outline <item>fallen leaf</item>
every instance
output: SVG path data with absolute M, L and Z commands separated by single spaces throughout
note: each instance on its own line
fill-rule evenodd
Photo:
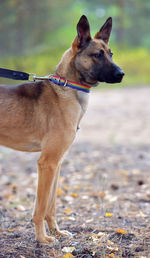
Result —
M 10 232 L 14 232 L 14 230 L 12 229 L 7 230 Z
M 114 252 L 118 252 L 119 251 L 118 247 L 108 246 L 107 245 L 107 249 L 110 251 Z
M 64 217 L 65 220 L 74 221 L 75 221 L 75 218 L 70 216 L 66 217 Z
M 89 223 L 93 221 L 93 218 L 86 220 L 86 223 Z
M 114 242 L 113 242 L 108 239 L 107 242 L 109 245 L 114 245 Z
M 57 190 L 57 196 L 59 196 L 63 195 L 63 191 L 59 188 Z
M 105 213 L 105 217 L 112 217 L 113 214 L 111 213 Z
M 140 212 L 139 212 L 141 217 L 144 218 L 147 216 L 140 210 Z
M 99 239 L 98 240 L 97 235 L 93 235 L 91 236 L 90 236 L 89 240 L 92 240 L 94 242 L 98 241 Z
M 115 257 L 116 258 L 116 256 L 112 253 L 110 254 L 106 254 L 106 257 L 110 257 L 111 258 Z
M 94 234 L 91 236 L 90 236 L 89 240 L 92 240 L 94 242 L 101 240 L 99 239 L 105 236 L 105 233 L 101 232 L 97 233 L 99 234 Z
M 4 197 L 7 199 L 12 199 L 13 197 L 14 196 L 10 193 L 6 193 L 5 195 L 4 193 Z
M 68 186 L 64 186 L 63 188 L 67 193 L 69 191 L 69 187 Z
M 99 232 L 97 235 L 98 238 L 102 238 L 100 237 L 105 236 L 105 233 L 103 232 Z
M 114 196 L 110 198 L 109 201 L 109 202 L 113 202 L 117 201 L 118 197 L 116 196 Z
M 90 197 L 85 195 L 81 197 L 84 201 L 85 200 L 90 199 L 88 198 Z
M 63 247 L 62 251 L 68 253 L 70 253 L 74 251 L 75 249 L 75 247 Z
M 68 202 L 72 202 L 73 201 L 73 197 L 72 196 L 68 196 L 68 195 L 64 197 L 64 201 L 65 200 Z
M 63 255 L 63 258 L 69 258 L 76 257 L 70 253 L 65 253 L 67 254 Z
M 25 211 L 25 207 L 22 205 L 17 205 L 16 208 L 18 211 Z
M 126 176 L 128 175 L 128 171 L 124 171 L 126 170 L 122 171 L 122 173 L 125 177 Z
M 65 209 L 64 214 L 70 214 L 71 213 L 71 209 L 70 208 L 66 208 L 66 211 Z
M 78 195 L 77 193 L 72 193 L 71 196 L 75 198 L 79 196 Z
M 121 234 L 123 234 L 123 235 L 128 233 L 124 230 L 122 229 L 118 229 L 114 232 Z
M 15 184 L 11 184 L 10 187 L 12 190 L 17 189 L 18 186 Z
M 102 198 L 104 198 L 106 194 L 103 192 L 98 192 L 98 196 Z
M 80 188 L 80 185 L 76 185 L 75 188 L 76 190 L 80 190 L 81 186 Z
M 118 170 L 120 169 L 114 171 L 117 173 L 119 173 L 125 176 L 129 175 L 128 174 L 128 171 L 124 170 Z
M 107 200 L 110 202 L 114 202 L 119 198 L 116 196 L 114 196 L 110 194 L 107 194 L 105 198 Z

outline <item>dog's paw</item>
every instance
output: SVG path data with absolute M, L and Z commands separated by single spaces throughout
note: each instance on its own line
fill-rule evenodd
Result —
M 47 236 L 41 236 L 43 237 L 38 237 L 37 240 L 39 243 L 43 244 L 56 243 L 57 241 L 55 237 Z
M 45 236 L 46 241 L 50 242 L 48 243 L 53 243 L 57 241 L 55 237 L 47 236 Z
M 60 236 L 64 237 L 68 237 L 73 238 L 73 237 L 72 233 L 71 233 L 66 230 L 57 230 L 56 233 Z

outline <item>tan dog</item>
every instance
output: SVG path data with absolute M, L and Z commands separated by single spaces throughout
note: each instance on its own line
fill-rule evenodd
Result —
M 54 241 L 54 237 L 46 235 L 44 224 L 45 219 L 51 232 L 54 228 L 59 235 L 70 235 L 65 231 L 60 231 L 55 219 L 55 204 L 57 184 L 62 158 L 64 154 L 68 149 L 74 140 L 79 123 L 87 108 L 89 94 L 85 92 L 80 91 L 66 87 L 61 87 L 47 80 L 37 82 L 28 83 L 13 87 L 3 86 L 0 87 L 0 144 L 21 151 L 36 152 L 40 151 L 41 155 L 38 161 L 38 182 L 36 203 L 33 218 L 35 224 L 36 234 L 36 238 L 39 242 L 46 243 Z M 66 51 L 56 69 L 56 75 L 62 78 L 81 84 L 92 86 L 96 86 L 101 81 L 112 83 L 116 83 L 121 81 L 124 74 L 122 70 L 112 62 L 112 54 L 109 48 L 108 43 L 112 27 L 112 18 L 108 19 L 93 39 L 91 37 L 89 24 L 86 16 L 82 16 L 77 26 L 77 36 L 73 42 L 72 47 Z

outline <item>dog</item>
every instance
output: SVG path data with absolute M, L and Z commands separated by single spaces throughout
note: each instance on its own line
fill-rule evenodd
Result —
M 70 236 L 69 232 L 60 230 L 57 224 L 55 216 L 55 205 L 57 184 L 62 160 L 65 153 L 71 145 L 75 137 L 78 126 L 87 108 L 88 103 L 89 93 L 83 91 L 70 88 L 66 84 L 68 80 L 82 87 L 88 88 L 97 86 L 99 82 L 114 83 L 120 83 L 124 75 L 123 70 L 112 61 L 112 53 L 109 47 L 109 39 L 112 28 L 112 17 L 108 18 L 102 27 L 96 34 L 94 38 L 91 38 L 90 31 L 90 26 L 87 18 L 84 14 L 80 19 L 77 25 L 77 35 L 73 42 L 71 47 L 65 52 L 56 68 L 55 75 L 59 78 L 65 80 L 64 88 L 56 85 L 55 81 L 46 80 L 32 82 L 10 87 L 11 86 L 0 86 L 0 144 L 13 149 L 30 152 L 42 152 L 37 162 L 38 166 L 38 181 L 36 201 L 33 216 L 33 221 L 35 225 L 36 236 L 36 240 L 42 243 L 47 243 L 55 241 L 55 237 L 47 235 L 45 230 L 44 221 L 46 221 L 50 232 L 54 231 L 61 236 Z

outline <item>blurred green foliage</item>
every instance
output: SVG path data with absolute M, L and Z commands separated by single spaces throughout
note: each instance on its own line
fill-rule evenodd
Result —
M 149 74 L 150 68 L 150 52 L 149 48 L 150 42 L 150 35 L 149 31 L 150 23 L 150 1 L 134 0 L 81 0 L 62 0 L 45 0 L 41 1 L 33 0 L 0 0 L 0 14 L 1 18 L 0 29 L 0 67 L 14 69 L 34 73 L 40 76 L 53 73 L 56 65 L 59 61 L 64 51 L 71 46 L 72 41 L 76 35 L 76 25 L 81 15 L 86 14 L 91 25 L 91 34 L 94 35 L 99 29 L 105 21 L 108 16 L 113 16 L 113 29 L 110 42 L 110 45 L 114 54 L 114 61 L 122 67 L 126 74 L 122 85 L 139 85 L 150 84 L 150 78 Z M 1 83 L 5 83 L 14 84 L 14 81 L 0 79 Z
M 126 74 L 123 80 L 123 85 L 146 85 L 150 84 L 150 59 L 150 52 L 145 48 L 140 47 L 142 48 L 123 49 L 125 50 L 120 49 L 113 51 L 117 54 L 114 55 L 117 56 L 113 59 L 122 67 Z
M 119 86 L 142 85 L 146 85 L 150 84 L 150 77 L 149 73 L 150 69 L 150 53 L 147 49 L 143 48 L 129 49 L 121 49 L 114 46 L 112 50 L 114 54 L 114 61 L 124 70 L 126 75 L 122 83 L 117 85 L 117 84 L 111 86 Z M 20 70 L 37 74 L 39 76 L 43 76 L 47 74 L 54 73 L 55 66 L 57 65 L 63 53 L 67 48 L 54 48 L 43 52 L 39 54 L 20 57 L 10 57 L 2 59 L 0 63 L 0 67 L 4 67 L 6 68 Z M 15 84 L 13 80 L 0 79 L 1 83 Z M 108 87 L 110 85 L 102 83 L 99 87 L 104 86 Z

